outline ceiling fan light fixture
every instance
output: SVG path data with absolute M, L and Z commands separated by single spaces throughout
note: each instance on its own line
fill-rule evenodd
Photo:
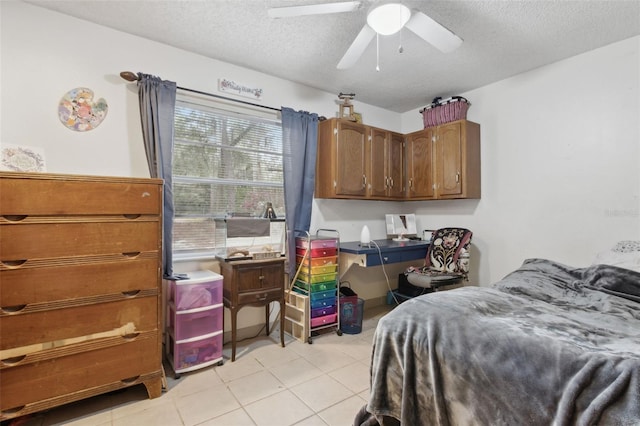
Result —
M 377 33 L 381 35 L 391 35 L 401 30 L 410 18 L 411 12 L 407 6 L 399 3 L 386 3 L 372 8 L 367 15 L 367 24 Z

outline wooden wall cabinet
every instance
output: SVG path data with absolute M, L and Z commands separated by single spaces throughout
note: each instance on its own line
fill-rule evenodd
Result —
M 237 313 L 243 307 L 248 306 L 265 307 L 266 334 L 269 335 L 270 330 L 269 319 L 269 303 L 274 302 L 280 303 L 280 334 L 281 346 L 284 347 L 284 319 L 285 315 L 284 274 L 284 257 L 261 260 L 236 260 L 238 261 L 220 259 L 220 266 L 223 277 L 223 302 L 225 307 L 230 309 L 231 317 L 232 347 L 232 362 L 235 361 L 237 334 Z
M 406 177 L 407 181 L 406 186 L 407 189 L 406 194 L 407 199 L 435 199 L 433 148 L 434 144 L 433 140 L 432 129 L 425 129 L 420 131 L 406 135 L 406 148 L 407 168 Z
M 370 136 L 368 146 L 369 158 L 367 175 L 369 181 L 367 194 L 369 198 L 387 199 L 391 198 L 396 199 L 401 199 L 405 197 L 404 161 L 405 143 L 403 135 L 377 128 L 370 128 L 369 132 Z
M 407 199 L 416 200 L 443 199 L 480 198 L 481 194 L 480 177 L 480 124 L 465 120 L 457 121 L 426 129 L 407 135 Z
M 366 150 L 367 136 L 367 129 L 364 125 L 346 120 L 336 119 L 332 119 L 319 122 L 315 194 L 316 198 L 365 198 L 367 194 L 367 154 Z
M 161 343 L 161 268 L 162 180 L 156 179 L 113 178 L 106 177 L 0 172 L 0 406 L 0 421 L 141 383 L 145 384 L 150 399 L 161 395 L 163 378 Z
M 315 198 L 398 200 L 415 200 L 480 198 L 480 125 L 466 120 L 461 120 L 403 135 L 353 122 L 335 118 L 319 122 Z
M 402 199 L 404 195 L 404 137 L 399 134 L 353 122 L 336 118 L 323 121 L 319 124 L 318 139 L 315 198 L 370 199 Z

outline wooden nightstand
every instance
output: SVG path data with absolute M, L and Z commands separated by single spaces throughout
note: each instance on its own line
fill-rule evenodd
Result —
M 220 259 L 220 269 L 224 278 L 223 285 L 223 305 L 231 311 L 232 351 L 231 362 L 235 361 L 237 332 L 237 313 L 243 306 L 265 306 L 265 314 L 266 332 L 268 336 L 270 330 L 269 321 L 269 303 L 274 302 L 280 303 L 280 334 L 281 346 L 284 347 L 284 315 L 285 309 L 284 284 L 284 257 L 270 259 L 258 260 L 236 260 L 238 261 Z

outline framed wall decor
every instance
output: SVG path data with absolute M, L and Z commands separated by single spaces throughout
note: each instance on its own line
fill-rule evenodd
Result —
M 66 127 L 72 130 L 82 132 L 94 129 L 101 124 L 108 112 L 108 106 L 106 101 L 102 98 L 95 101 L 93 99 L 94 95 L 93 91 L 87 88 L 79 87 L 68 91 L 62 98 L 59 103 L 58 110 L 59 119 Z

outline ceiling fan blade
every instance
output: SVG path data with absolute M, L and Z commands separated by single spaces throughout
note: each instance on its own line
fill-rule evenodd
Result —
M 344 69 L 349 68 L 355 64 L 376 34 L 376 32 L 368 25 L 366 23 L 359 33 L 338 64 L 336 69 Z
M 299 6 L 295 6 L 271 8 L 267 11 L 268 16 L 272 18 L 279 18 L 300 16 L 322 14 L 327 14 L 354 11 L 361 7 L 362 1 L 347 1 L 345 2 L 339 2 Z
M 449 53 L 456 49 L 462 44 L 463 40 L 448 29 L 420 11 L 414 11 L 412 16 L 405 26 L 420 37 L 444 53 Z

